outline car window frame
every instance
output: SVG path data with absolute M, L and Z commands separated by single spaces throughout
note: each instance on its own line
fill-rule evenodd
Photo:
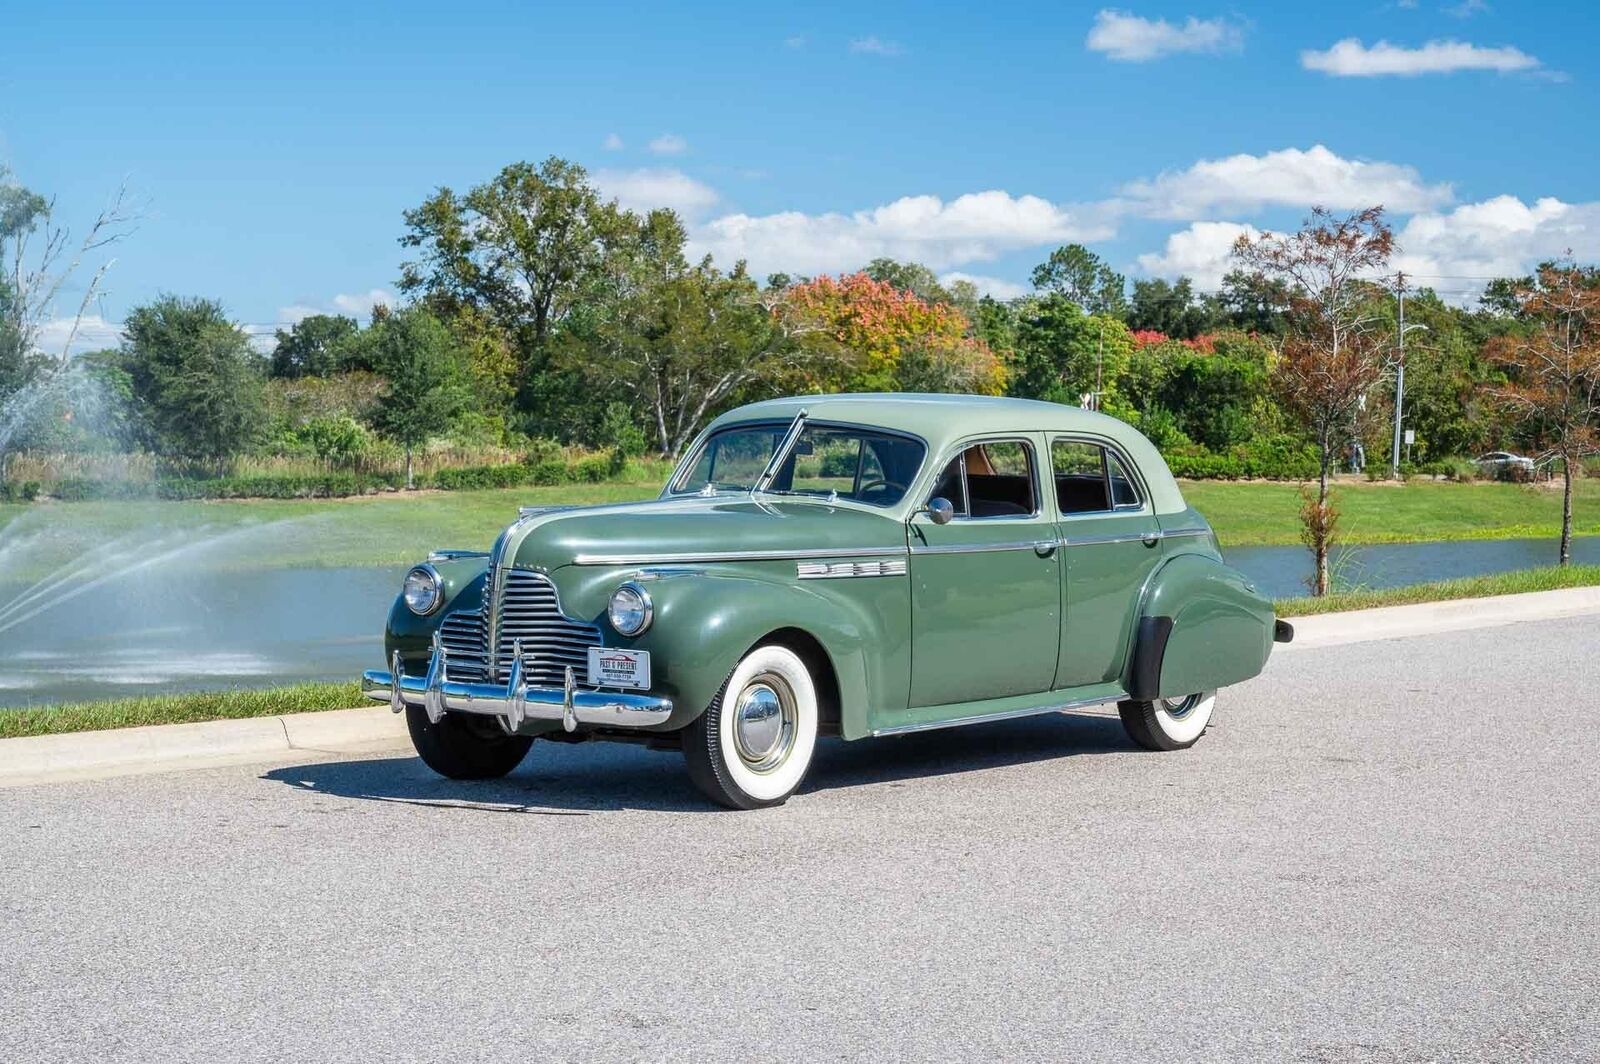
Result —
M 912 489 L 920 482 L 928 471 L 928 457 L 932 452 L 927 439 L 914 432 L 866 423 L 807 418 L 801 432 L 785 447 L 782 440 L 773 456 L 781 467 L 804 431 L 816 427 L 895 437 L 918 444 L 922 450 L 920 463 L 907 482 L 907 490 L 896 502 L 888 504 L 871 503 L 845 496 L 830 501 L 825 496 L 808 493 L 776 496 L 786 500 L 797 499 L 860 507 L 868 512 L 881 513 L 892 511 L 914 497 Z M 662 498 L 694 498 L 701 493 L 697 490 L 683 490 L 679 487 L 693 471 L 707 447 L 720 433 L 772 426 L 781 430 L 794 424 L 792 418 L 763 418 L 725 424 L 707 430 L 686 454 L 667 481 Z
M 1083 518 L 1094 519 L 1124 516 L 1136 516 L 1151 512 L 1151 495 L 1141 469 L 1117 443 L 1109 438 L 1083 433 L 1047 433 L 1047 442 L 1051 457 L 1051 494 L 1054 511 L 1058 519 L 1063 521 Z M 1129 476 L 1129 480 L 1140 501 L 1136 504 L 1114 504 L 1106 509 L 1069 513 L 1062 510 L 1055 480 L 1054 449 L 1057 442 L 1083 443 L 1101 448 L 1101 471 L 1105 482 L 1108 501 L 1114 498 L 1108 465 L 1107 456 L 1114 454 Z
M 972 447 L 996 443 L 1018 443 L 1024 446 L 1029 457 L 1030 483 L 1034 506 L 1033 512 L 1026 514 L 1004 514 L 976 517 L 970 513 L 972 500 L 965 461 L 961 462 L 960 469 L 962 488 L 968 513 L 954 515 L 950 522 L 1035 521 L 1045 515 L 1044 503 L 1035 434 L 1024 432 L 1009 432 L 1001 434 L 972 437 L 958 442 L 931 467 L 932 480 L 928 486 L 921 505 L 913 513 L 925 511 L 929 502 L 936 497 L 933 493 L 942 470 L 952 462 L 963 457 Z

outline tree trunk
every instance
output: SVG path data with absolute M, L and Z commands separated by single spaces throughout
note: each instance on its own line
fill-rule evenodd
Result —
M 1563 506 L 1559 558 L 1559 565 L 1564 567 L 1570 565 L 1570 553 L 1572 533 L 1573 484 L 1575 471 L 1578 465 L 1575 455 L 1563 455 L 1564 469 Z
M 405 448 L 405 458 L 406 490 L 413 490 L 414 486 L 413 467 L 413 455 L 411 446 L 408 444 Z
M 1327 433 L 1323 433 L 1319 441 L 1319 486 L 1317 504 L 1316 524 L 1311 530 L 1315 569 L 1313 595 L 1319 597 L 1327 595 L 1330 587 L 1328 553 L 1328 538 L 1326 532 L 1326 521 L 1329 489 L 1330 443 Z

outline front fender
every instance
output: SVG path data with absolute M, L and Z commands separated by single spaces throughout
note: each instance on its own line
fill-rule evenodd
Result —
M 1261 672 L 1272 647 L 1275 620 L 1272 605 L 1254 591 L 1244 575 L 1205 554 L 1180 554 L 1166 561 L 1150 578 L 1143 597 L 1134 648 L 1125 682 L 1130 699 L 1147 700 L 1159 697 L 1177 698 L 1199 691 L 1209 691 L 1248 679 Z
M 420 673 L 425 671 L 433 635 L 445 616 L 452 611 L 478 609 L 481 605 L 488 560 L 481 557 L 466 557 L 429 563 L 440 575 L 443 587 L 442 604 L 426 616 L 418 616 L 407 607 L 402 596 L 398 594 L 390 609 L 385 632 L 385 661 L 389 660 L 395 651 L 399 651 L 409 673 Z
M 779 629 L 798 629 L 810 635 L 826 652 L 839 688 L 841 734 L 850 739 L 869 734 L 872 711 L 906 706 L 909 679 L 908 584 L 900 577 L 796 582 L 793 563 L 639 573 L 637 569 L 566 567 L 553 574 L 572 613 L 601 624 L 605 644 L 650 651 L 653 690 L 672 698 L 676 708 L 665 729 L 681 728 L 705 710 L 739 660 L 755 644 Z M 619 636 L 605 620 L 606 603 L 616 586 L 627 579 L 639 580 L 653 596 L 655 618 L 649 630 L 632 640 Z

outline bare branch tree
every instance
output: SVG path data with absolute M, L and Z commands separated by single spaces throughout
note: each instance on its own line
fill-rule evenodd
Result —
M 35 350 L 44 326 L 51 320 L 58 297 L 71 277 L 78 271 L 86 258 L 125 239 L 134 231 L 139 215 L 124 182 L 109 203 L 97 215 L 84 237 L 74 245 L 69 229 L 55 222 L 55 200 L 49 201 L 41 215 L 45 220 L 36 257 L 30 253 L 35 231 L 31 225 L 18 230 L 12 242 L 12 254 L 8 270 L 14 303 L 12 311 L 16 332 L 24 352 Z M 101 296 L 103 280 L 116 260 L 109 259 L 101 263 L 91 275 L 70 324 L 57 362 L 65 364 L 85 318 Z
M 1303 510 L 1307 543 L 1315 558 L 1314 595 L 1325 595 L 1329 588 L 1328 557 L 1337 521 L 1329 497 L 1329 479 L 1338 442 L 1357 431 L 1368 393 L 1386 376 L 1385 343 L 1373 279 L 1384 271 L 1394 250 L 1392 229 L 1384 222 L 1382 207 L 1371 207 L 1339 218 L 1318 207 L 1296 233 L 1239 237 L 1233 253 L 1248 269 L 1286 286 L 1288 332 L 1272 376 L 1285 408 L 1300 420 L 1318 443 L 1320 463 L 1317 495 Z

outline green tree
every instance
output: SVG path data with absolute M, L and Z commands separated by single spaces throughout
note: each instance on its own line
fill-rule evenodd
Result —
M 925 302 L 954 304 L 952 293 L 941 284 L 932 270 L 920 264 L 899 261 L 881 256 L 873 260 L 859 271 L 875 281 L 885 282 L 900 290 L 910 292 Z
M 453 417 L 462 410 L 464 398 L 457 343 L 449 330 L 426 308 L 414 307 L 391 314 L 373 326 L 372 352 L 375 369 L 389 384 L 369 418 L 374 429 L 404 448 L 407 488 L 414 487 L 414 452 L 417 447 L 447 430 Z
M 1026 300 L 1018 304 L 1014 364 L 1008 392 L 1013 395 L 1079 405 L 1086 395 L 1096 395 L 1088 401 L 1102 406 L 1115 396 L 1115 384 L 1134 346 L 1127 326 L 1116 316 L 1086 314 L 1078 303 L 1064 294 L 1052 293 Z
M 271 359 L 271 375 L 278 378 L 325 377 L 357 368 L 366 368 L 360 346 L 360 328 L 353 318 L 340 315 L 318 315 L 309 316 L 296 323 L 287 331 L 280 329 L 275 332 L 276 343 Z
M 266 421 L 261 359 L 252 348 L 249 337 L 227 318 L 220 302 L 166 295 L 127 314 L 119 357 L 144 440 L 159 453 L 221 464 L 224 459 L 248 449 L 259 437 Z
M 49 203 L 43 197 L 9 181 L 9 172 L 0 166 L 0 262 L 6 267 L 0 270 L 0 398 L 11 392 L 30 379 L 36 363 L 28 330 L 29 323 L 25 296 L 28 285 L 22 261 L 22 242 L 49 213 Z
M 507 340 L 515 355 L 520 408 L 529 413 L 536 432 L 559 426 L 573 407 L 588 411 L 596 398 L 585 393 L 581 379 L 552 370 L 549 348 L 556 330 L 574 310 L 607 298 L 626 276 L 634 258 L 648 246 L 653 222 L 628 213 L 600 197 L 582 166 L 553 157 L 536 166 L 522 161 L 506 167 L 493 179 L 460 195 L 445 187 L 404 216 L 407 230 L 400 242 L 419 256 L 403 264 L 400 290 L 418 296 L 441 320 L 454 320 L 464 307 L 480 314 L 479 325 L 493 328 Z
M 1130 329 L 1158 331 L 1174 339 L 1185 340 L 1194 338 L 1217 327 L 1219 323 L 1213 313 L 1213 306 L 1196 295 L 1189 277 L 1180 277 L 1172 283 L 1159 278 L 1134 281 L 1132 297 L 1124 319 Z
M 1089 314 L 1107 314 L 1120 315 L 1125 309 L 1125 277 L 1113 270 L 1098 256 L 1079 244 L 1068 244 L 1053 251 L 1047 261 L 1035 267 L 1030 276 L 1034 289 L 1063 296 Z

